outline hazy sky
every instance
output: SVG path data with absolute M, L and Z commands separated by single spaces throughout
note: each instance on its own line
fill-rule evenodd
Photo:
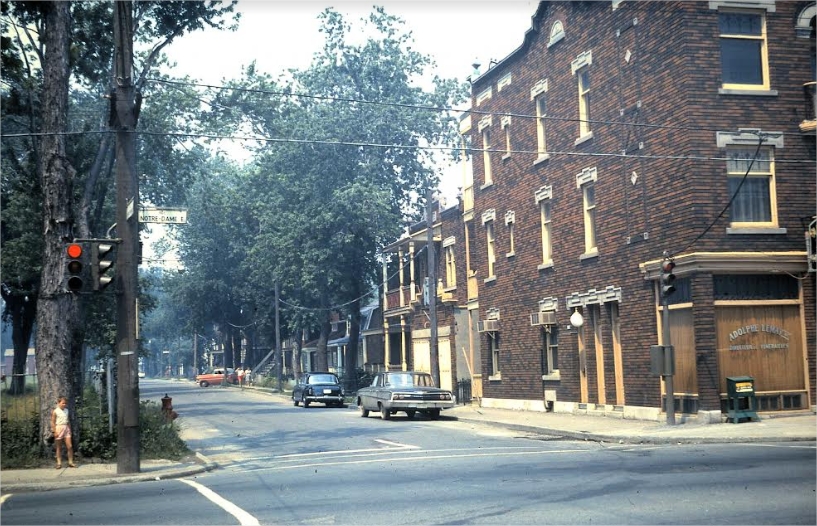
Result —
M 255 61 L 259 70 L 275 77 L 291 68 L 304 69 L 308 67 L 314 54 L 322 47 L 324 39 L 319 30 L 318 15 L 329 6 L 342 14 L 354 29 L 361 26 L 359 20 L 366 17 L 375 5 L 382 5 L 387 13 L 405 20 L 405 30 L 412 32 L 415 42 L 414 49 L 433 58 L 437 65 L 436 75 L 463 81 L 472 74 L 474 61 L 480 63 L 484 72 L 490 60 L 502 60 L 520 46 L 539 1 L 525 0 L 386 0 L 380 2 L 305 0 L 240 0 L 237 5 L 242 17 L 237 32 L 207 30 L 183 36 L 165 49 L 167 56 L 177 64 L 173 71 L 174 76 L 188 75 L 207 84 L 221 84 L 223 79 L 233 79 L 240 76 L 242 68 Z M 446 165 L 441 161 L 438 169 L 442 170 L 440 189 L 450 206 L 462 184 L 462 168 Z M 154 227 L 153 235 L 146 236 L 146 258 L 153 257 L 151 240 L 162 236 L 163 229 Z M 243 160 L 240 143 L 236 143 L 235 158 Z
M 211 83 L 238 76 L 242 67 L 255 60 L 260 70 L 275 75 L 289 68 L 306 68 L 323 43 L 323 35 L 318 32 L 319 24 L 317 17 L 325 8 L 330 7 L 343 14 L 353 27 L 359 26 L 358 21 L 370 13 L 375 2 L 344 0 L 333 2 L 318 0 L 239 0 L 238 7 L 243 15 L 237 32 L 207 31 L 184 36 L 166 49 L 167 54 L 178 63 L 178 70 Z M 476 59 L 485 66 L 490 59 L 502 59 L 520 46 L 539 2 L 526 0 L 387 0 L 375 3 L 385 8 L 386 12 L 404 19 L 406 29 L 412 32 L 419 52 L 432 56 L 438 64 L 440 76 L 464 79 L 473 71 L 471 65 Z

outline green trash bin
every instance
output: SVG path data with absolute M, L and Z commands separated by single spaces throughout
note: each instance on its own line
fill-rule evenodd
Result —
M 739 376 L 735 377 L 727 377 L 727 422 L 739 423 L 741 419 L 755 420 L 759 421 L 760 419 L 756 412 L 758 407 L 757 399 L 755 393 L 753 377 L 745 376 Z

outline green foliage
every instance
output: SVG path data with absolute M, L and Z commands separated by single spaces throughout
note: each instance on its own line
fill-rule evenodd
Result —
M 140 405 L 140 454 L 143 459 L 163 459 L 178 460 L 191 453 L 184 441 L 179 436 L 180 427 L 175 421 L 167 422 L 160 406 L 153 401 L 142 401 Z
M 2 448 L 2 468 L 6 469 L 13 468 L 33 467 L 39 465 L 42 459 L 42 455 L 39 440 L 39 412 L 35 410 L 25 413 L 8 412 L 4 399 L 4 407 L 0 416 L 0 426 L 2 430 L 0 437 L 0 448 Z M 3 398 L 10 398 L 6 394 Z
M 9 396 L 4 394 L 1 420 L 2 432 L 0 436 L 2 451 L 2 469 L 13 469 L 38 467 L 52 460 L 53 449 L 42 447 L 39 441 L 39 410 L 22 411 L 14 409 L 21 407 L 37 407 L 36 403 L 26 404 L 18 396 L 15 404 L 9 401 Z M 80 441 L 73 446 L 78 458 L 108 461 L 116 458 L 117 448 L 117 436 L 116 427 L 110 432 L 107 410 L 103 398 L 91 388 L 87 388 L 83 394 L 82 402 L 77 412 L 80 429 Z M 179 435 L 180 429 L 176 422 L 167 423 L 158 403 L 143 400 L 140 405 L 140 457 L 147 459 L 160 459 L 179 460 L 191 452 Z M 36 395 L 30 394 L 26 396 L 36 399 Z

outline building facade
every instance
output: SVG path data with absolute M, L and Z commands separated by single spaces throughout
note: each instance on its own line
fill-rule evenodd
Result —
M 675 348 L 674 409 L 690 415 L 725 410 L 727 376 L 753 376 L 761 410 L 803 409 L 815 405 L 815 275 L 810 268 L 804 236 L 815 216 L 814 55 L 815 2 L 707 1 L 703 2 L 540 2 L 519 48 L 472 80 L 472 112 L 461 128 L 472 153 L 473 183 L 465 185 L 461 206 L 462 228 L 455 234 L 438 233 L 440 249 L 453 234 L 457 271 L 451 317 L 441 316 L 453 340 L 478 362 L 469 367 L 483 405 L 574 412 L 595 412 L 633 418 L 664 418 L 666 382 L 652 374 L 650 345 L 670 344 Z M 404 327 L 391 333 L 386 348 L 411 349 L 404 341 L 412 310 L 408 306 L 420 291 L 412 287 L 402 312 L 385 305 L 386 324 Z M 675 292 L 667 296 L 669 328 L 664 331 L 659 280 L 665 255 L 674 262 Z

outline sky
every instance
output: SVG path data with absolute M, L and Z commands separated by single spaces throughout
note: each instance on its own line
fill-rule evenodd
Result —
M 220 85 L 223 80 L 238 78 L 243 68 L 255 61 L 257 70 L 277 77 L 292 68 L 303 69 L 308 68 L 314 53 L 322 47 L 324 40 L 319 28 L 318 15 L 329 6 L 340 12 L 354 29 L 361 26 L 359 20 L 370 14 L 375 3 L 355 0 L 339 0 L 335 2 L 320 0 L 239 0 L 237 10 L 243 14 L 236 32 L 207 29 L 181 37 L 164 49 L 171 61 L 176 63 L 172 73 L 179 76 L 188 75 L 206 84 Z M 436 61 L 435 75 L 464 81 L 472 75 L 474 62 L 481 64 L 481 72 L 485 71 L 490 60 L 501 61 L 522 44 L 525 32 L 529 29 L 538 1 L 530 0 L 382 0 L 376 4 L 384 7 L 386 12 L 405 20 L 404 30 L 412 32 L 415 44 L 412 48 Z M 441 179 L 439 190 L 448 203 L 452 204 L 462 184 L 462 169 L 440 161 Z M 233 155 L 238 160 L 246 160 L 238 143 Z
M 183 36 L 166 48 L 166 54 L 177 65 L 172 72 L 177 75 L 189 75 L 207 84 L 221 84 L 223 79 L 232 79 L 240 76 L 242 68 L 255 61 L 258 70 L 276 77 L 291 68 L 306 69 L 314 55 L 323 45 L 323 36 L 318 30 L 320 23 L 317 17 L 328 6 L 343 14 L 348 22 L 357 28 L 361 25 L 358 21 L 371 13 L 374 3 L 355 0 L 341 0 L 334 2 L 319 0 L 239 0 L 238 9 L 243 15 L 236 32 L 208 30 Z M 382 0 L 376 5 L 382 5 L 387 13 L 405 19 L 405 29 L 412 32 L 415 42 L 414 49 L 433 58 L 437 65 L 436 75 L 463 81 L 472 74 L 474 62 L 480 63 L 484 73 L 490 60 L 501 60 L 521 45 L 538 2 L 529 0 Z M 440 190 L 449 200 L 455 197 L 462 178 L 462 171 L 447 167 Z

